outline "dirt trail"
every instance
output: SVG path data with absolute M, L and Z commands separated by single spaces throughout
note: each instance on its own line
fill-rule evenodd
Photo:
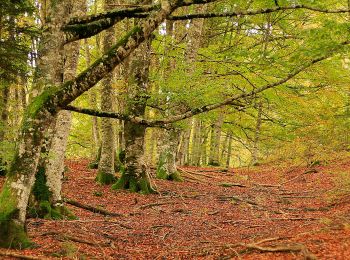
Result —
M 350 259 L 350 196 L 346 197 L 346 192 L 350 192 L 350 161 L 324 166 L 319 166 L 311 169 L 303 167 L 291 167 L 287 168 L 264 166 L 247 169 L 236 169 L 225 172 L 219 169 L 188 167 L 180 168 L 187 179 L 182 183 L 154 180 L 160 193 L 146 196 L 122 191 L 112 191 L 109 186 L 103 187 L 94 183 L 95 171 L 86 169 L 87 160 L 66 162 L 70 170 L 65 174 L 64 191 L 65 197 L 84 204 L 121 214 L 120 216 L 106 216 L 73 206 L 68 206 L 80 219 L 69 221 L 55 221 L 32 219 L 28 220 L 28 232 L 38 248 L 19 251 L 6 249 L 6 252 L 35 256 L 45 259 L 60 257 L 69 259 L 236 259 Z M 339 193 L 343 193 L 342 199 L 334 199 Z M 0 186 L 4 182 L 1 177 Z

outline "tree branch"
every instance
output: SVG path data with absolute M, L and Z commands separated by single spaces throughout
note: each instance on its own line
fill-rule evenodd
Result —
M 146 18 L 150 13 L 148 12 L 155 10 L 159 10 L 160 5 L 147 5 L 147 6 L 131 8 L 121 9 L 115 9 L 108 12 L 99 13 L 99 14 L 80 17 L 74 17 L 65 25 L 60 29 L 66 33 L 65 43 L 67 43 L 81 39 L 88 38 L 97 34 L 100 32 L 109 28 L 125 18 Z
M 103 12 L 98 14 L 86 16 L 78 17 L 71 18 L 69 22 L 61 28 L 66 34 L 65 44 L 74 41 L 91 37 L 111 27 L 121 20 L 125 18 L 147 18 L 152 11 L 159 11 L 161 7 L 158 3 L 155 5 L 150 5 L 140 6 L 132 8 L 120 9 L 115 9 L 107 12 Z M 187 0 L 181 1 L 177 0 L 175 4 L 176 8 L 181 7 L 187 6 L 195 4 L 206 4 L 218 0 Z
M 144 125 L 149 127 L 153 127 L 156 126 L 152 124 L 152 121 L 147 120 L 143 118 L 136 116 L 118 113 L 112 112 L 100 111 L 92 109 L 75 107 L 75 106 L 68 105 L 63 109 L 83 114 L 99 117 L 104 117 L 117 119 L 127 121 L 134 122 L 132 123 Z
M 306 69 L 317 63 L 326 59 L 330 57 L 335 54 L 338 49 L 334 49 L 328 53 L 323 56 L 316 58 L 312 60 L 300 67 L 295 69 L 282 79 L 278 81 L 273 83 L 267 84 L 259 88 L 257 88 L 247 93 L 242 93 L 230 98 L 225 99 L 224 101 L 219 103 L 206 105 L 190 110 L 189 110 L 184 113 L 157 120 L 148 120 L 140 117 L 111 112 L 98 111 L 89 109 L 79 108 L 71 106 L 65 106 L 64 109 L 95 116 L 100 117 L 107 117 L 130 121 L 134 123 L 141 124 L 150 127 L 163 127 L 167 128 L 169 124 L 192 117 L 198 114 L 204 113 L 227 105 L 233 105 L 241 107 L 243 105 L 235 102 L 241 99 L 250 97 L 262 92 L 268 89 L 279 86 L 285 83 Z M 350 41 L 346 41 L 340 44 L 342 46 L 350 44 Z
M 280 6 L 272 8 L 263 9 L 247 11 L 237 12 L 230 12 L 216 13 L 218 12 L 207 13 L 193 14 L 174 16 L 169 16 L 168 19 L 171 20 L 182 20 L 202 18 L 228 17 L 252 16 L 254 15 L 265 14 L 281 11 L 291 10 L 304 9 L 316 12 L 326 13 L 330 14 L 345 13 L 350 13 L 350 9 L 335 9 L 335 10 L 316 8 L 318 7 L 313 7 L 305 5 L 296 5 L 292 6 L 288 6 L 280 7 Z
M 66 25 L 67 26 L 72 26 L 80 24 L 86 24 L 103 19 L 111 19 L 120 18 L 135 17 L 134 14 L 149 12 L 155 10 L 159 10 L 161 6 L 158 4 L 154 5 L 145 5 L 131 8 L 119 9 L 114 9 L 110 11 L 103 12 L 96 14 L 77 17 L 72 17 Z

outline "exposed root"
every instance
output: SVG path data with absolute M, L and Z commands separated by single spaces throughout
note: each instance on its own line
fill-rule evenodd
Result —
M 268 187 L 272 187 L 279 188 L 282 186 L 280 184 L 276 185 L 275 184 L 271 184 L 257 183 L 253 183 L 253 185 L 257 186 Z
M 257 205 L 259 204 L 254 201 L 246 199 L 240 198 L 242 197 L 234 196 L 220 196 L 219 195 L 218 200 L 223 201 L 229 201 L 234 200 L 232 201 L 242 202 L 256 206 L 259 206 Z
M 203 179 L 193 175 L 193 173 L 189 172 L 186 170 L 178 168 L 178 170 L 182 172 L 183 173 L 182 176 L 188 181 L 192 182 L 196 181 L 200 183 L 210 183 L 208 182 L 207 181 Z
M 319 172 L 315 169 L 312 169 L 308 170 L 300 174 L 293 178 L 288 180 L 281 183 L 280 182 L 280 186 L 295 180 L 306 174 L 312 173 L 316 173 Z
M 109 246 L 109 243 L 99 243 L 90 241 L 73 236 L 65 234 L 61 234 L 58 232 L 47 232 L 41 235 L 44 236 L 55 236 L 60 240 L 68 240 L 74 242 L 76 242 L 93 246 Z
M 175 204 L 177 202 L 160 202 L 158 203 L 153 203 L 147 204 L 140 206 L 140 209 L 152 208 L 153 207 L 165 205 L 171 204 Z
M 76 201 L 69 199 L 66 198 L 64 201 L 68 204 L 90 211 L 94 213 L 97 213 L 106 216 L 119 216 L 117 217 L 123 216 L 123 214 L 106 211 L 106 210 L 99 208 L 88 205 L 85 205 L 77 201 Z
M 194 175 L 201 176 L 209 178 L 217 179 L 217 177 L 215 176 L 202 173 L 202 171 L 198 172 L 187 170 L 182 169 L 178 168 L 178 170 L 180 170 L 186 173 Z
M 307 249 L 305 245 L 301 244 L 285 245 L 279 245 L 271 247 L 272 246 L 267 247 L 259 246 L 258 244 L 254 243 L 252 244 L 239 244 L 242 246 L 250 250 L 257 250 L 261 252 L 299 252 L 303 254 L 304 255 L 304 259 L 309 260 L 315 260 L 317 259 L 315 255 L 314 255 Z
M 220 183 L 219 186 L 226 187 L 246 187 L 248 186 L 238 183 Z
M 9 257 L 11 257 L 19 259 L 37 260 L 43 260 L 46 258 L 42 258 L 33 256 L 24 255 L 16 253 L 6 252 L 0 252 L 0 256 Z

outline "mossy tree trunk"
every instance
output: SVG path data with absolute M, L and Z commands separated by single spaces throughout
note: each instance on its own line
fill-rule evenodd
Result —
M 179 130 L 171 129 L 172 130 L 167 130 L 163 132 L 162 138 L 163 140 L 162 145 L 160 148 L 160 152 L 158 161 L 157 170 L 156 174 L 157 178 L 162 179 L 180 181 L 182 180 L 180 175 L 177 170 L 176 163 L 176 156 L 180 134 Z
M 150 177 L 148 173 L 148 165 L 144 160 L 144 155 L 145 135 L 146 127 L 132 122 L 126 121 L 124 127 L 125 149 L 125 170 L 117 183 L 113 185 L 113 189 L 128 189 L 134 192 L 140 192 L 146 194 L 153 192 L 155 190 L 151 186 Z M 145 113 L 148 96 L 147 92 L 149 76 L 150 54 L 150 40 L 149 40 L 142 44 L 138 48 L 129 59 L 127 68 L 128 72 L 128 86 L 127 90 L 128 96 L 126 105 L 126 109 L 129 114 L 140 116 L 144 115 Z
M 98 169 L 96 179 L 97 182 L 101 184 L 110 184 L 115 182 L 114 170 L 115 144 L 115 133 L 113 124 L 112 119 L 108 118 L 102 118 L 101 123 L 101 154 L 100 159 L 98 163 Z M 101 109 L 104 111 L 113 111 L 113 90 L 112 86 L 113 76 L 112 71 L 104 78 L 102 82 L 101 99 Z M 111 48 L 111 44 L 114 40 L 114 29 L 113 27 L 105 31 L 103 43 L 104 52 Z M 105 11 L 111 10 L 114 1 L 110 0 L 104 0 L 104 7 Z
M 55 86 L 53 78 L 55 78 L 55 70 L 48 69 L 47 81 L 47 85 L 52 87 L 46 87 L 42 93 L 36 96 L 27 107 L 23 117 L 21 131 L 18 140 L 17 151 L 11 163 L 7 177 L 0 194 L 0 247 L 26 247 L 29 243 L 25 228 L 26 211 L 29 197 L 35 180 L 35 176 L 42 146 L 46 131 L 54 121 L 56 115 L 63 108 L 93 86 L 134 51 L 144 40 L 149 38 L 152 33 L 158 26 L 177 6 L 181 2 L 177 2 L 173 5 L 163 5 L 160 11 L 154 12 L 138 26 L 133 28 L 128 34 L 117 43 L 104 55 L 87 69 L 71 81 L 67 81 L 59 87 Z M 48 26 L 44 31 L 49 37 L 45 38 L 49 48 L 56 45 L 63 46 L 61 41 L 65 36 L 59 33 L 61 26 Z M 59 11 L 66 6 L 64 2 L 52 1 L 51 6 L 55 9 L 54 13 L 63 19 L 65 16 Z M 139 187 L 145 187 L 141 190 L 149 190 L 149 181 L 142 182 L 142 176 L 139 172 L 133 171 L 130 166 L 130 173 L 140 177 L 137 183 Z M 60 61 L 59 57 L 60 53 L 54 53 L 55 57 L 54 61 L 51 65 L 58 66 Z M 50 19 L 56 23 L 61 20 Z M 131 188 L 134 183 L 130 177 Z M 141 94 L 140 99 L 145 98 Z M 46 61 L 50 64 L 49 60 Z
M 39 162 L 36 181 L 33 190 L 33 196 L 30 202 L 31 215 L 47 218 L 63 218 L 65 214 L 71 217 L 70 212 L 64 207 L 61 194 L 65 154 L 72 117 L 69 111 L 62 110 L 58 113 L 54 124 L 50 127 L 46 142 L 46 147 L 42 147 L 42 157 Z M 76 72 L 80 46 L 78 41 L 64 45 L 63 56 L 63 67 L 57 67 L 57 70 L 61 70 L 61 73 L 56 72 L 57 76 L 59 74 L 63 75 L 63 78 L 57 78 L 55 84 L 57 85 L 62 84 L 62 80 L 67 81 L 74 79 Z M 79 10 L 83 6 L 86 1 L 80 0 L 76 1 L 66 2 L 66 6 L 64 14 L 67 18 L 71 15 L 81 15 L 85 12 Z M 40 192 L 47 195 L 44 196 L 40 195 Z
M 181 177 L 177 170 L 176 165 L 176 158 L 178 145 L 180 137 L 180 131 L 175 128 L 177 126 L 173 125 L 171 129 L 162 129 L 159 134 L 159 152 L 156 175 L 160 179 L 181 181 Z M 166 23 L 166 32 L 168 37 L 165 39 L 165 43 L 166 47 L 164 51 L 165 59 L 162 73 L 164 80 L 168 78 L 169 73 L 175 69 L 175 62 L 165 56 L 170 52 L 170 48 L 167 46 L 172 46 L 174 39 L 173 31 L 174 29 L 174 22 L 167 20 Z M 168 115 L 172 114 L 175 112 L 168 108 L 172 98 L 172 92 L 167 92 L 164 102 L 167 104 L 166 113 Z M 163 91 L 161 88 L 157 91 Z M 170 42 L 167 42 L 167 38 L 168 38 Z
M 40 156 L 41 148 L 44 138 L 45 129 L 50 126 L 54 118 L 51 111 L 46 108 L 38 110 L 36 106 L 42 96 L 39 96 L 29 107 L 25 116 L 22 127 L 22 133 L 19 139 L 19 146 L 17 152 L 9 170 L 6 181 L 0 194 L 0 247 L 25 247 L 29 245 L 29 241 L 26 235 L 25 228 L 26 210 L 30 193 L 35 180 L 35 174 Z
M 7 145 L 5 144 L 6 138 L 5 140 L 5 135 L 8 122 L 8 109 L 9 89 L 9 84 L 6 82 L 0 85 L 1 92 L 0 95 L 0 116 L 1 114 L 0 130 L 0 175 L 5 175 L 6 171 L 6 165 L 5 160 L 7 149 L 6 150 Z

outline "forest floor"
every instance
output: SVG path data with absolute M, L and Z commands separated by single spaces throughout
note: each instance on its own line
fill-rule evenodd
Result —
M 112 191 L 109 186 L 98 185 L 94 182 L 95 170 L 87 169 L 87 160 L 67 161 L 69 170 L 65 175 L 63 194 L 66 198 L 115 213 L 119 216 L 106 216 L 77 207 L 67 205 L 78 218 L 77 220 L 53 220 L 28 219 L 28 232 L 36 247 L 32 249 L 20 250 L 8 250 L 0 249 L 0 253 L 17 254 L 30 256 L 34 259 L 218 259 L 350 259 L 350 160 L 310 168 L 291 166 L 263 166 L 248 168 L 230 169 L 227 173 L 216 168 L 181 167 L 187 180 L 180 182 L 153 180 L 160 194 L 144 195 L 120 191 Z M 4 257 L 0 255 L 0 259 L 13 259 Z M 0 177 L 0 187 L 4 181 Z

